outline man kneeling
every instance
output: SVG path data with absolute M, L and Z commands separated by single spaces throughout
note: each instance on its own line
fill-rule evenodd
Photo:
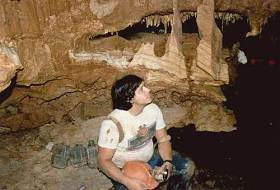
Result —
M 159 167 L 163 170 L 168 170 L 167 180 L 172 175 L 185 176 L 182 178 L 184 187 L 192 176 L 194 172 L 194 164 L 190 159 L 184 158 L 179 154 L 172 151 L 170 140 L 170 136 L 167 134 L 165 122 L 160 108 L 152 102 L 150 91 L 145 85 L 143 79 L 135 75 L 127 75 L 115 82 L 112 87 L 111 91 L 113 106 L 113 111 L 109 114 L 107 119 L 102 122 L 99 135 L 98 146 L 99 146 L 98 159 L 99 168 L 110 178 L 116 190 L 126 190 L 124 189 L 140 190 L 149 189 L 148 185 L 145 181 L 126 175 L 121 171 L 126 162 L 135 161 L 142 161 L 148 163 L 152 168 Z M 155 135 L 158 145 L 158 150 L 154 150 L 153 138 Z

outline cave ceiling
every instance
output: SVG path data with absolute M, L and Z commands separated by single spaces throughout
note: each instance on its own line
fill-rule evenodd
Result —
M 214 109 L 221 115 L 230 115 L 227 111 L 223 111 L 222 102 L 226 100 L 219 86 L 229 83 L 228 63 L 224 60 L 231 53 L 223 47 L 223 26 L 244 20 L 249 25 L 244 37 L 256 36 L 260 34 L 268 19 L 280 10 L 279 0 L 176 0 L 61 0 L 57 1 L 53 0 L 0 0 L 0 79 L 1 101 L 0 110 L 1 126 L 10 127 L 14 129 L 36 127 L 48 122 L 66 120 L 72 115 L 78 115 L 83 118 L 107 114 L 110 107 L 110 86 L 115 79 L 127 73 L 135 73 L 144 77 L 153 89 L 156 101 L 163 101 L 164 107 L 174 103 L 190 107 L 192 114 L 190 118 L 199 117 L 196 110 L 207 102 L 211 105 L 207 111 Z M 224 122 L 233 125 L 233 119 Z M 193 102 L 199 102 L 195 107 Z

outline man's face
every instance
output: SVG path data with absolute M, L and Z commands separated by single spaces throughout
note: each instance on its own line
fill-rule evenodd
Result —
M 144 82 L 142 82 L 137 89 L 136 88 L 135 94 L 131 101 L 133 103 L 131 104 L 140 105 L 145 105 L 151 103 L 152 99 L 151 98 L 150 92 L 150 88 L 149 90 L 148 88 L 144 86 Z

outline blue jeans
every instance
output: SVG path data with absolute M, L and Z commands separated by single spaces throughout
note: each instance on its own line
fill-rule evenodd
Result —
M 179 153 L 173 150 L 172 154 L 173 170 L 171 176 L 168 181 L 168 189 L 176 190 L 183 189 L 185 190 L 189 183 L 192 177 L 193 173 L 189 174 L 189 167 L 193 167 L 190 165 L 194 163 L 193 162 L 190 158 L 186 157 L 184 157 Z M 157 150 L 156 149 L 152 157 L 148 162 L 149 165 L 153 168 L 155 168 L 155 166 L 160 166 L 164 163 L 160 156 Z M 111 179 L 113 185 L 115 189 L 116 190 L 128 190 L 124 185 L 117 182 Z

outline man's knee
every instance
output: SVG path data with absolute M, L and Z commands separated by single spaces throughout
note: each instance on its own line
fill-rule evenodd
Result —
M 196 166 L 193 160 L 188 157 L 184 157 L 184 156 L 177 152 L 174 152 L 173 157 L 173 163 L 176 171 L 174 173 L 181 174 L 188 180 L 192 178 L 194 174 L 196 167 Z
M 187 163 L 186 170 L 186 176 L 188 180 L 192 178 L 193 177 L 195 172 L 196 166 L 193 160 L 189 159 Z

